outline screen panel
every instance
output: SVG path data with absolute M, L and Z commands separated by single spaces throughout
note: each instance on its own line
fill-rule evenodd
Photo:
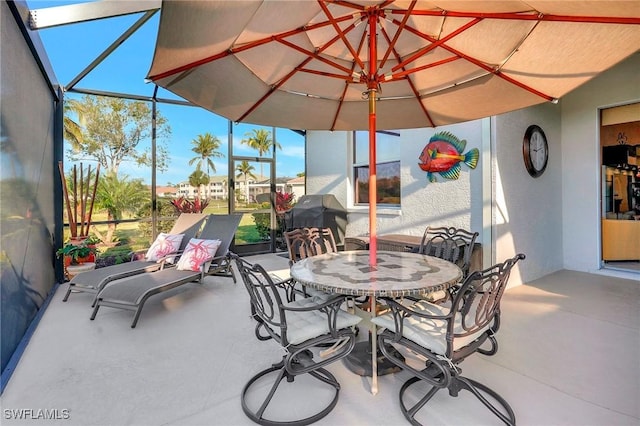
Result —
M 0 198 L 0 271 L 1 291 L 0 320 L 2 337 L 0 357 L 3 371 L 30 324 L 55 284 L 54 228 L 55 224 L 55 180 L 54 135 L 56 102 L 47 79 L 41 71 L 6 2 L 0 5 L 2 35 L 0 49 L 2 66 L 0 100 Z

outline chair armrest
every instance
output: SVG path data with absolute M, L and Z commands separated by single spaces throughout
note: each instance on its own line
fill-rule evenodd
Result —
M 177 264 L 177 259 L 178 258 L 185 252 L 183 251 L 178 251 L 166 255 L 158 259 L 156 262 L 161 264 L 161 269 L 165 269 L 164 268 L 167 263 L 173 264 Z M 171 259 L 174 261 L 170 262 L 167 261 Z
M 130 258 L 130 261 L 135 261 L 141 259 L 139 258 L 144 258 L 144 254 L 146 254 L 147 250 L 148 249 L 138 249 L 140 250 L 130 251 L 128 254 Z
M 326 330 L 333 340 L 338 338 L 341 330 L 356 324 L 362 319 L 343 310 L 340 308 L 346 299 L 346 295 L 336 295 L 327 299 L 319 296 L 306 298 L 294 301 L 280 306 L 281 311 L 285 318 L 286 325 L 290 325 L 287 312 L 300 314 L 305 313 L 309 313 L 312 317 L 316 317 L 318 321 L 322 321 L 323 315 L 326 319 Z
M 427 319 L 442 320 L 447 320 L 453 317 L 453 313 L 451 312 L 451 308 L 433 304 L 423 299 L 407 305 L 401 303 L 397 300 L 392 298 L 386 298 L 379 298 L 384 301 L 390 308 L 393 313 L 397 312 L 405 317 L 415 316 Z M 445 314 L 435 314 L 431 312 L 437 312 L 438 311 L 442 312 L 449 311 Z M 431 311 L 427 310 L 429 307 L 433 309 Z
M 390 298 L 381 298 L 389 307 L 391 312 L 384 315 L 392 317 L 395 326 L 396 340 L 398 340 L 403 336 L 404 320 L 411 317 L 416 317 L 431 320 L 450 322 L 454 315 L 454 313 L 451 308 L 431 303 L 425 300 L 421 300 L 407 305 L 400 303 L 398 300 Z
M 282 306 L 285 311 L 295 311 L 299 312 L 312 311 L 316 310 L 321 311 L 324 309 L 337 305 L 339 307 L 346 299 L 345 295 L 336 294 L 336 295 L 331 297 L 327 299 L 317 297 L 315 298 L 307 298 L 306 300 L 312 299 L 318 303 L 305 306 L 291 306 L 288 304 Z
M 271 276 L 275 286 L 282 288 L 285 292 L 287 301 L 287 303 L 294 301 L 295 297 L 298 292 L 296 285 L 297 281 L 292 278 L 282 279 L 274 275 Z

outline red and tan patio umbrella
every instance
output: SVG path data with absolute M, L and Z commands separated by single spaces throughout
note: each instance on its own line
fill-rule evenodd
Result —
M 494 115 L 545 102 L 552 102 L 637 51 L 640 45 L 640 1 L 392 1 L 324 0 L 163 1 L 155 55 L 147 78 L 191 102 L 234 121 L 305 130 L 369 130 L 370 156 L 369 199 L 372 264 L 376 254 L 376 174 L 375 131 L 440 126 Z

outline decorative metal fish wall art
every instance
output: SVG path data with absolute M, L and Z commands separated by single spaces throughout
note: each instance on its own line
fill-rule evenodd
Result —
M 435 172 L 446 179 L 455 180 L 459 178 L 461 169 L 461 162 L 465 164 L 472 169 L 476 168 L 479 157 L 479 151 L 476 147 L 464 154 L 463 153 L 466 147 L 467 140 L 461 140 L 451 133 L 445 131 L 437 133 L 432 136 L 419 157 L 420 161 L 419 166 L 423 171 L 427 172 L 427 176 L 430 182 L 437 182 Z

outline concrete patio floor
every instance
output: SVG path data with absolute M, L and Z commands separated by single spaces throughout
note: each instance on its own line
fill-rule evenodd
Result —
M 89 321 L 91 295 L 74 293 L 66 303 L 61 302 L 67 285 L 60 285 L 2 395 L 2 425 L 55 424 L 80 425 L 253 425 L 241 410 L 240 393 L 246 382 L 257 372 L 280 360 L 283 352 L 275 342 L 259 342 L 254 335 L 254 323 L 249 314 L 248 297 L 240 281 L 235 286 L 229 278 L 208 277 L 203 284 L 190 284 L 148 300 L 135 330 L 130 328 L 133 312 L 102 307 L 94 321 Z M 510 402 L 520 425 L 639 425 L 640 421 L 640 281 L 568 271 L 561 271 L 507 291 L 502 301 L 502 326 L 498 336 L 500 349 L 495 357 L 474 356 L 462 363 L 463 372 L 495 389 Z M 317 425 L 408 425 L 398 407 L 398 390 L 409 374 L 402 372 L 380 377 L 378 395 L 369 393 L 369 380 L 355 375 L 338 362 L 328 367 L 342 385 L 337 407 Z M 499 424 L 498 420 L 470 395 L 451 398 L 442 390 L 428 406 L 429 424 L 458 425 Z M 287 260 L 275 254 L 249 257 L 282 277 L 288 274 Z M 305 387 L 279 409 L 293 412 L 316 401 L 317 394 Z M 53 410 L 66 419 L 52 421 L 15 419 L 23 410 Z

